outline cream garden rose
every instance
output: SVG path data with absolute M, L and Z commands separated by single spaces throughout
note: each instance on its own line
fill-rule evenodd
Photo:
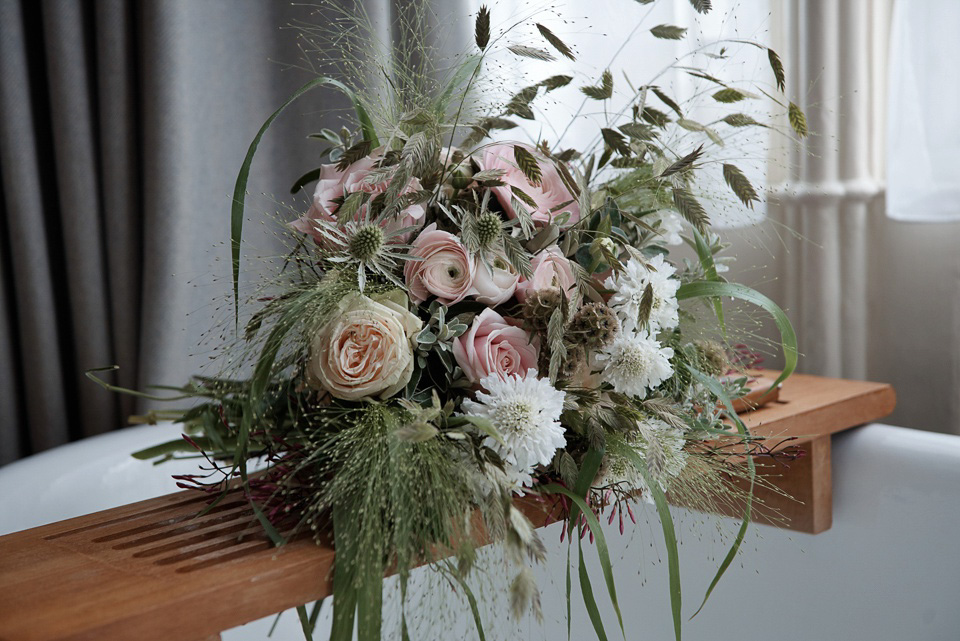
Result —
M 336 398 L 347 400 L 357 400 L 374 397 L 384 399 L 396 394 L 409 382 L 414 366 L 413 339 L 422 328 L 422 321 L 407 309 L 406 298 L 400 291 L 373 300 L 359 293 L 352 293 L 345 297 L 329 315 L 330 320 L 322 326 L 312 341 L 306 368 L 307 380 L 311 386 L 327 391 Z

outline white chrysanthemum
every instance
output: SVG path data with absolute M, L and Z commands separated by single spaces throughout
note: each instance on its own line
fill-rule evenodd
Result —
M 634 258 L 629 259 L 620 273 L 607 279 L 603 285 L 614 292 L 608 302 L 609 306 L 616 311 L 624 327 L 629 328 L 636 327 L 642 298 L 647 285 L 651 285 L 653 295 L 652 306 L 649 320 L 652 333 L 675 328 L 679 323 L 679 308 L 676 296 L 680 283 L 678 279 L 672 277 L 675 272 L 674 266 L 665 261 L 660 253 L 645 264 Z
M 559 421 L 563 408 L 565 393 L 554 388 L 547 379 L 538 379 L 536 370 L 530 368 L 524 377 L 512 375 L 503 380 L 496 374 L 480 379 L 480 384 L 487 392 L 476 392 L 477 402 L 466 398 L 461 405 L 465 414 L 484 418 L 490 421 L 500 434 L 506 446 L 488 436 L 484 444 L 496 451 L 507 463 L 506 478 L 514 484 L 514 489 L 530 484 L 530 474 L 537 465 L 550 463 L 557 449 L 565 445 L 564 430 Z
M 627 445 L 633 448 L 646 464 L 649 474 L 660 486 L 663 491 L 667 492 L 670 481 L 678 476 L 686 466 L 688 455 L 684 448 L 685 440 L 683 435 L 679 430 L 656 418 L 648 418 L 638 423 L 638 429 L 628 437 Z M 606 457 L 596 486 L 621 484 L 630 489 L 640 490 L 645 500 L 652 502 L 646 481 L 633 463 L 625 458 L 612 453 Z
M 669 347 L 664 347 L 645 331 L 625 331 L 618 334 L 611 344 L 596 354 L 596 362 L 602 366 L 601 379 L 612 385 L 617 392 L 645 399 L 648 390 L 656 387 L 673 375 L 673 368 L 670 361 L 675 351 Z
M 660 235 L 659 239 L 667 245 L 674 246 L 682 245 L 683 241 L 680 234 L 683 230 L 684 219 L 676 212 L 669 210 L 661 210 L 651 215 L 655 222 L 659 222 L 659 229 Z

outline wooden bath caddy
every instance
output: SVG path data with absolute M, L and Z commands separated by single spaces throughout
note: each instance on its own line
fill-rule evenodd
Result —
M 83 640 L 194 641 L 218 638 L 218 632 L 329 595 L 334 550 L 303 537 L 277 549 L 271 546 L 241 495 L 226 498 L 204 516 L 196 517 L 207 498 L 188 490 L 0 537 L 0 641 L 79 641 Z M 830 435 L 884 417 L 894 409 L 895 395 L 890 385 L 795 375 L 784 385 L 778 399 L 742 416 L 752 433 L 768 437 L 773 445 L 788 437 L 798 437 L 773 449 L 800 448 L 805 454 L 788 464 L 759 465 L 759 473 L 794 499 L 788 499 L 771 489 L 757 488 L 761 520 L 775 520 L 762 516 L 775 510 L 786 521 L 778 524 L 805 532 L 817 533 L 831 526 Z M 539 502 L 518 499 L 518 505 L 538 527 L 552 521 Z

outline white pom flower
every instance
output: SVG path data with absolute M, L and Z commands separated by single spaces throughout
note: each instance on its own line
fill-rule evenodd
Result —
M 628 437 L 627 444 L 632 447 L 646 464 L 651 477 L 666 493 L 670 481 L 678 476 L 686 466 L 688 455 L 684 448 L 685 440 L 682 433 L 661 420 L 654 418 L 648 418 L 637 423 L 638 430 Z M 652 502 L 646 481 L 631 461 L 611 453 L 604 462 L 597 485 L 601 486 L 621 484 L 630 489 L 641 490 L 645 500 Z
M 679 323 L 679 306 L 676 296 L 680 283 L 678 279 L 672 277 L 675 272 L 674 266 L 664 260 L 663 255 L 659 254 L 645 264 L 634 258 L 629 259 L 620 273 L 607 279 L 604 284 L 606 288 L 614 291 L 607 304 L 616 311 L 624 327 L 633 328 L 637 326 L 641 301 L 647 285 L 651 285 L 653 295 L 652 306 L 649 320 L 651 332 L 674 329 Z
M 603 368 L 601 374 L 602 380 L 612 385 L 617 392 L 645 399 L 648 390 L 656 387 L 673 374 L 673 368 L 669 360 L 674 356 L 674 350 L 669 347 L 663 347 L 645 331 L 624 331 L 619 334 L 610 345 L 596 354 L 596 360 Z
M 501 435 L 507 447 L 489 436 L 484 443 L 499 454 L 507 464 L 506 477 L 513 485 L 514 489 L 531 484 L 531 473 L 536 466 L 550 463 L 557 449 L 565 445 L 564 430 L 559 421 L 563 408 L 565 393 L 554 388 L 547 379 L 538 379 L 536 370 L 530 368 L 523 377 L 511 375 L 503 379 L 496 375 L 488 376 L 480 380 L 480 384 L 488 392 L 476 392 L 477 402 L 466 398 L 461 405 L 465 414 L 488 419 Z

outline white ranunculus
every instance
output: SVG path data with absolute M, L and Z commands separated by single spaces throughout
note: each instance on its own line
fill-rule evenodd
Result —
M 473 292 L 476 300 L 494 307 L 507 301 L 513 296 L 519 281 L 519 275 L 513 267 L 501 256 L 495 256 L 490 265 L 478 265 L 473 282 Z
M 356 400 L 373 397 L 387 398 L 395 394 L 409 382 L 414 365 L 413 339 L 422 328 L 422 321 L 407 309 L 405 296 L 397 292 L 396 300 L 386 296 L 374 300 L 358 293 L 351 293 L 342 300 L 313 339 L 306 368 L 307 380 L 311 386 L 328 391 L 334 397 L 345 400 Z

